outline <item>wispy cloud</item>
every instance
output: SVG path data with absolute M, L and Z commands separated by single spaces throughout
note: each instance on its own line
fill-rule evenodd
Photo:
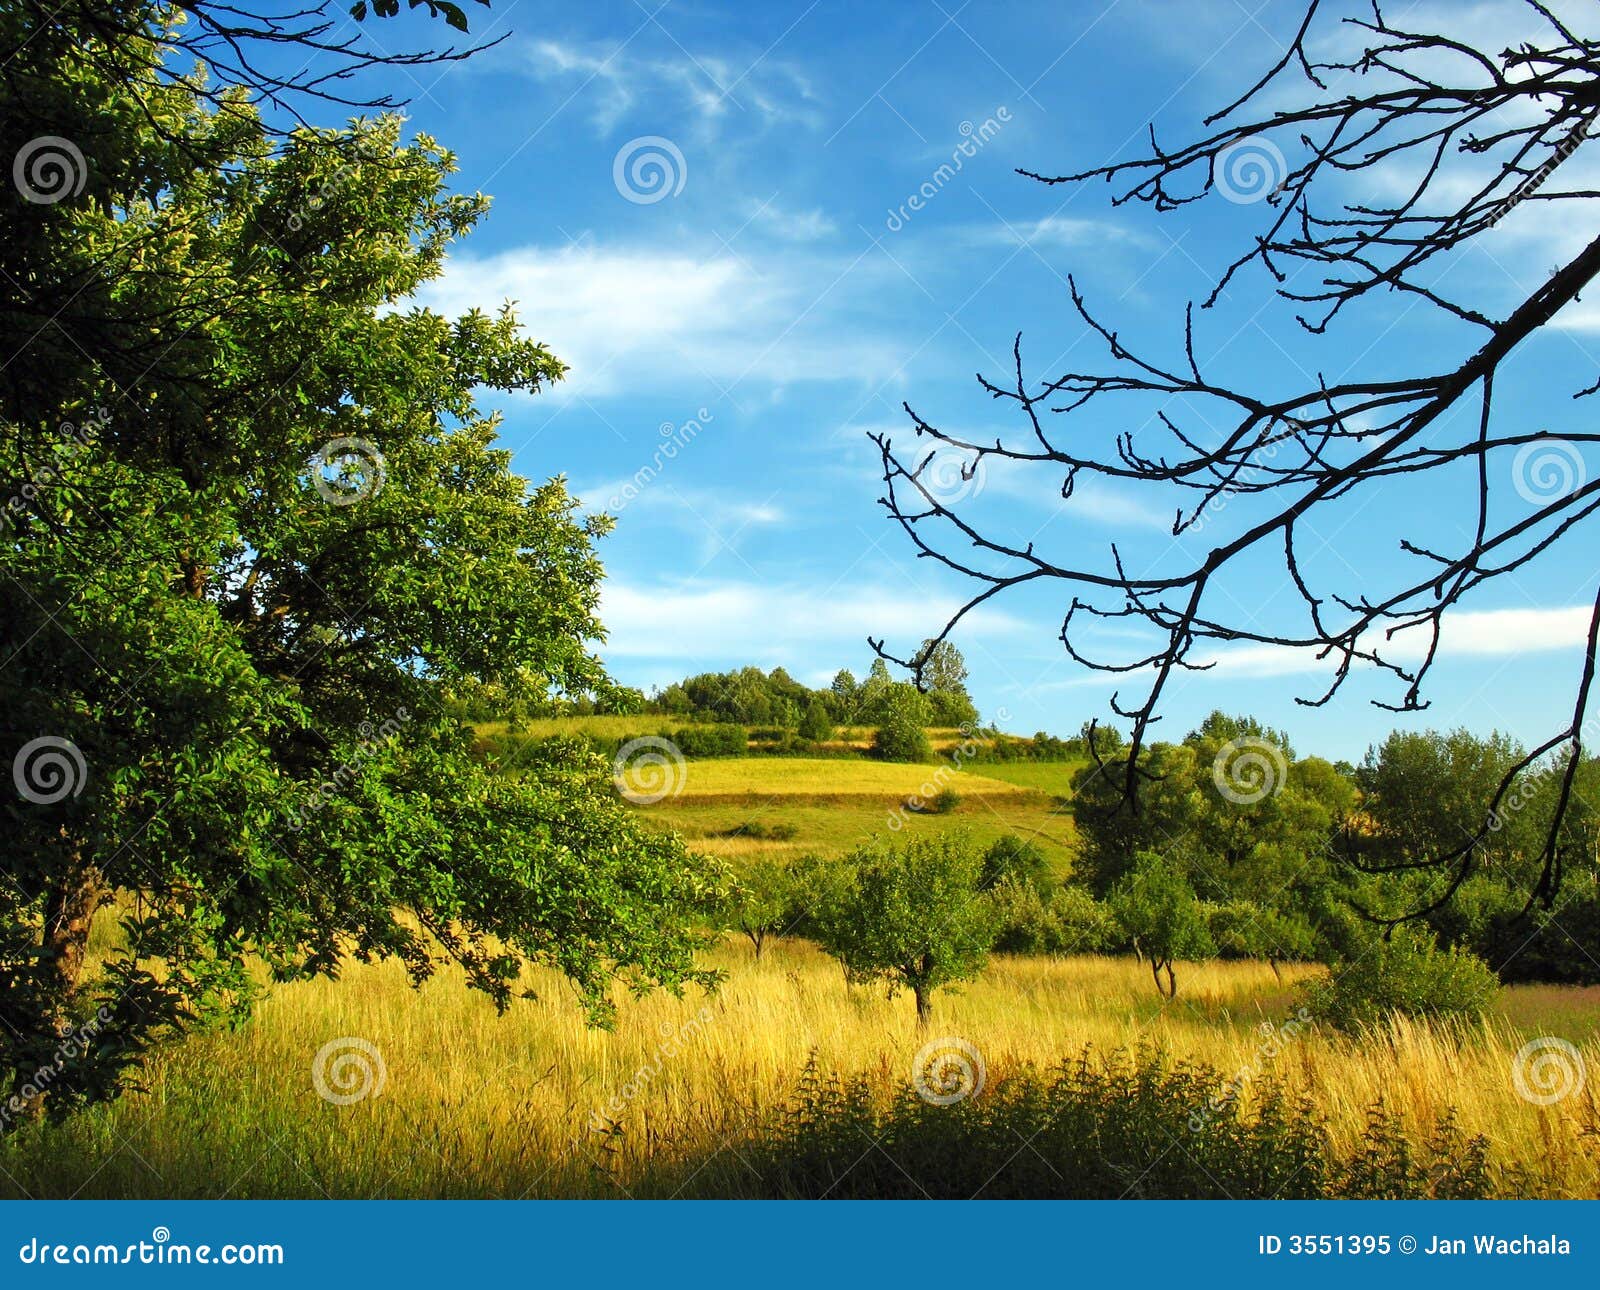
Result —
M 748 203 L 746 209 L 751 225 L 757 226 L 786 241 L 806 242 L 819 240 L 836 232 L 839 225 L 819 207 L 800 211 L 789 211 L 770 200 L 762 203 Z
M 644 585 L 615 580 L 604 584 L 600 613 L 611 638 L 602 653 L 615 658 L 686 659 L 698 667 L 734 662 L 772 666 L 794 662 L 815 666 L 818 657 L 837 657 L 844 667 L 865 655 L 867 635 L 915 637 L 932 621 L 942 621 L 958 608 L 955 598 L 909 595 L 853 582 L 849 586 L 696 581 L 692 586 Z M 998 611 L 977 611 L 964 621 L 964 632 L 975 637 L 1014 633 L 1024 628 L 1020 621 Z
M 770 58 L 742 68 L 723 56 L 684 50 L 680 57 L 662 58 L 636 54 L 622 44 L 567 41 L 545 38 L 525 44 L 525 70 L 539 81 L 558 82 L 583 101 L 597 132 L 607 136 L 642 105 L 667 101 L 674 111 L 687 111 L 702 127 L 710 130 L 726 119 L 741 116 L 763 126 L 783 122 L 815 127 L 820 122 L 810 82 L 795 69 Z
M 644 388 L 693 390 L 696 403 L 706 403 L 744 379 L 775 382 L 880 380 L 903 362 L 905 344 L 861 321 L 869 313 L 851 306 L 872 298 L 884 276 L 880 265 L 791 252 L 759 259 L 722 251 L 699 256 L 677 248 L 577 243 L 561 249 L 530 245 L 487 257 L 452 257 L 441 278 L 419 292 L 420 302 L 452 315 L 474 307 L 493 312 L 506 300 L 516 301 L 525 327 L 572 367 L 567 379 L 552 390 L 554 398 L 597 397 Z

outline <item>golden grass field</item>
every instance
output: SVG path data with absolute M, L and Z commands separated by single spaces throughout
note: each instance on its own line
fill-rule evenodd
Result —
M 711 957 L 728 975 L 718 995 L 625 1001 L 614 1033 L 586 1029 L 567 989 L 549 973 L 533 980 L 543 996 L 501 1016 L 448 972 L 414 992 L 396 965 L 357 966 L 341 981 L 279 986 L 242 1031 L 196 1036 L 156 1059 L 143 1090 L 54 1128 L 24 1128 L 0 1145 L 0 1195 L 196 1197 L 599 1196 L 748 1193 L 756 1186 L 739 1148 L 791 1093 L 810 1055 L 827 1071 L 865 1073 L 886 1090 L 909 1081 L 912 1055 L 927 1037 L 957 1036 L 979 1047 L 993 1083 L 1021 1063 L 1053 1064 L 1091 1045 L 1102 1052 L 1147 1041 L 1230 1072 L 1268 1069 L 1326 1109 L 1336 1138 L 1354 1143 L 1367 1106 L 1380 1097 L 1421 1125 L 1453 1105 L 1465 1130 L 1488 1135 L 1496 1162 L 1526 1170 L 1522 1195 L 1600 1195 L 1600 1122 L 1594 1085 L 1552 1106 L 1532 1106 L 1515 1093 L 1510 1073 L 1517 1047 L 1531 1035 L 1556 1034 L 1582 1044 L 1590 1072 L 1600 1070 L 1600 989 L 1512 988 L 1487 1024 L 1458 1038 L 1407 1022 L 1359 1042 L 1313 1026 L 1263 1065 L 1259 1026 L 1291 1017 L 1298 969 L 1279 984 L 1267 967 L 1239 962 L 1180 967 L 1178 1000 L 1163 1005 L 1137 962 L 1099 957 L 1053 960 L 999 956 L 979 982 L 939 996 L 930 1030 L 918 1034 L 909 999 L 846 984 L 837 965 L 805 942 L 780 941 L 757 963 L 744 942 L 726 942 Z M 387 1072 L 381 1090 L 348 1105 L 329 1104 L 313 1088 L 313 1062 L 324 1045 L 353 1037 L 373 1044 Z

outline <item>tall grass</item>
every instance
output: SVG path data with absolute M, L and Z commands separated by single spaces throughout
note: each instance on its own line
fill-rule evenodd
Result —
M 1248 1114 L 1259 1089 L 1276 1080 L 1287 1098 L 1308 1097 L 1327 1122 L 1330 1150 L 1344 1158 L 1360 1154 L 1372 1105 L 1380 1100 L 1421 1140 L 1452 1110 L 1462 1135 L 1484 1135 L 1502 1189 L 1528 1195 L 1595 1196 L 1600 1188 L 1594 1073 L 1600 1070 L 1600 1042 L 1584 1039 L 1591 1082 L 1582 1092 L 1546 1107 L 1523 1101 L 1510 1078 L 1515 1052 L 1530 1032 L 1584 1037 L 1584 992 L 1530 991 L 1537 1030 L 1514 1021 L 1524 995 L 1508 991 L 1509 1015 L 1455 1034 L 1401 1021 L 1357 1039 L 1310 1027 L 1288 1037 L 1297 973 L 1281 985 L 1264 966 L 1223 962 L 1180 969 L 1179 999 L 1163 1006 L 1137 962 L 1092 956 L 1058 961 L 1000 957 L 978 983 L 938 999 L 931 1030 L 918 1034 L 909 1000 L 846 984 L 837 965 L 804 942 L 782 941 L 757 962 L 731 942 L 714 955 L 729 977 L 718 995 L 625 1001 L 616 1032 L 587 1030 L 560 980 L 544 973 L 528 981 L 538 995 L 501 1017 L 447 974 L 414 993 L 395 965 L 356 966 L 343 980 L 279 987 L 242 1031 L 196 1036 L 157 1059 L 142 1091 L 61 1125 L 26 1126 L 0 1143 L 0 1194 L 60 1196 L 574 1196 L 766 1194 L 753 1165 L 808 1069 L 862 1079 L 872 1096 L 891 1099 L 911 1082 L 913 1056 L 929 1038 L 960 1037 L 982 1054 L 991 1095 L 1030 1065 L 1046 1070 L 1089 1049 L 1102 1057 L 1143 1046 L 1241 1078 L 1230 1113 Z M 325 1045 L 351 1037 L 371 1043 L 387 1071 L 381 1092 L 343 1106 L 325 1101 L 313 1087 L 313 1059 Z

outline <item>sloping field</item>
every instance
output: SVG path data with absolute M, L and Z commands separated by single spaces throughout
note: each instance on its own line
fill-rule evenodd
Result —
M 1061 874 L 1069 867 L 1073 835 L 1070 814 L 1059 799 L 1030 785 L 1004 782 L 985 773 L 992 768 L 894 764 L 859 759 L 754 757 L 689 761 L 681 769 L 681 792 L 639 809 L 651 820 L 679 832 L 698 850 L 727 857 L 766 855 L 790 858 L 807 853 L 839 854 L 869 839 L 962 829 L 982 845 L 1011 832 L 1036 842 Z M 953 808 L 939 815 L 913 809 L 907 803 L 919 796 L 925 804 L 946 788 L 961 799 Z M 1070 767 L 1052 768 L 1063 781 L 1070 779 Z

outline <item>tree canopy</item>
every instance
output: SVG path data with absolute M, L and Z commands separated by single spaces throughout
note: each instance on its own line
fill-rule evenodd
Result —
M 407 301 L 486 211 L 486 197 L 450 193 L 451 154 L 426 136 L 405 140 L 394 117 L 272 135 L 238 89 L 166 76 L 175 6 L 123 5 L 113 28 L 41 27 L 22 9 L 0 15 L 10 109 L 0 127 L 8 156 L 44 133 L 74 142 L 82 167 L 59 193 L 5 204 L 2 256 L 13 290 L 0 308 L 0 341 L 12 358 L 0 390 L 0 460 L 8 502 L 0 552 L 8 609 L 0 626 L 0 739 L 14 766 L 0 896 L 0 1067 L 16 1080 L 45 1062 L 64 1031 L 99 1015 L 93 1052 L 51 1088 L 55 1108 L 110 1094 L 150 1042 L 193 1023 L 248 1010 L 259 961 L 277 981 L 337 972 L 350 958 L 398 957 L 418 982 L 448 961 L 505 1007 L 531 960 L 561 968 L 594 1019 L 608 1018 L 614 980 L 639 989 L 710 980 L 695 964 L 694 915 L 713 904 L 721 880 L 672 838 L 641 828 L 618 799 L 600 758 L 548 755 L 514 779 L 488 774 L 450 710 L 454 692 L 491 682 L 513 695 L 596 695 L 611 685 L 597 659 L 601 521 L 581 520 L 560 478 L 534 485 L 513 473 L 478 391 L 539 391 L 565 369 L 509 312 L 446 318 Z

